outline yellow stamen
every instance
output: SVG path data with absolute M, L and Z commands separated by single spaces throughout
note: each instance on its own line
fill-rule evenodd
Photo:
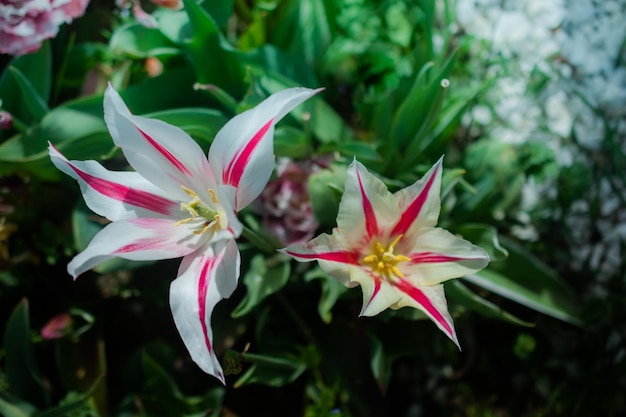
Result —
M 199 229 L 192 232 L 195 234 L 201 234 L 210 231 L 216 227 L 222 229 L 226 228 L 227 224 L 225 221 L 221 221 L 221 217 L 217 210 L 212 208 L 202 201 L 196 192 L 181 184 L 181 186 L 185 193 L 192 198 L 189 202 L 180 204 L 181 210 L 187 212 L 192 216 L 178 221 L 174 225 L 174 227 L 184 224 L 192 222 L 196 220 L 207 220 L 198 224 Z M 218 206 L 218 200 L 216 192 L 212 189 L 208 189 L 212 203 Z
M 217 205 L 218 201 L 215 191 L 211 189 L 208 189 L 209 194 L 210 192 L 212 202 Z
M 401 262 L 411 261 L 411 258 L 401 254 L 394 254 L 395 246 L 397 246 L 404 235 L 399 235 L 385 248 L 382 243 L 377 241 L 373 246 L 372 253 L 364 257 L 362 261 L 365 265 L 369 266 L 373 271 L 388 279 L 392 279 L 393 277 L 404 278 L 403 273 L 398 269 L 397 264 Z

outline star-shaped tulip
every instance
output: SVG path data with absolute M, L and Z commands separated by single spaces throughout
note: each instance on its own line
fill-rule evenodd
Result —
M 440 196 L 442 164 L 441 158 L 421 180 L 392 194 L 382 181 L 367 171 L 363 165 L 356 160 L 348 167 L 344 193 L 340 203 L 336 227 L 331 235 L 322 234 L 306 243 L 293 245 L 282 251 L 300 261 L 317 261 L 326 272 L 348 287 L 361 286 L 363 293 L 363 305 L 360 315 L 373 316 L 388 308 L 396 309 L 406 306 L 417 308 L 423 312 L 447 335 L 458 345 L 453 321 L 448 311 L 442 282 L 478 271 L 488 265 L 489 257 L 484 250 L 436 226 L 441 207 Z
M 224 381 L 222 369 L 213 348 L 210 320 L 213 309 L 221 299 L 229 297 L 236 287 L 240 271 L 240 256 L 235 240 L 241 235 L 243 227 L 236 213 L 253 201 L 261 192 L 270 178 L 274 165 L 273 142 L 274 125 L 296 106 L 319 91 L 303 88 L 292 88 L 274 94 L 254 108 L 234 117 L 218 132 L 206 157 L 198 144 L 182 130 L 161 121 L 133 115 L 113 88 L 109 87 L 104 96 L 104 117 L 114 143 L 121 148 L 128 162 L 136 172 L 109 171 L 94 161 L 69 161 L 51 144 L 49 150 L 52 161 L 56 167 L 78 181 L 85 201 L 91 210 L 112 221 L 96 235 L 85 250 L 77 255 L 68 265 L 68 272 L 74 277 L 113 257 L 135 260 L 153 260 L 183 257 L 177 277 L 170 285 L 170 304 L 176 326 L 193 360 L 206 372 Z

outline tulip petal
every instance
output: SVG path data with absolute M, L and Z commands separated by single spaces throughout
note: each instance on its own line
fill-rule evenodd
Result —
M 418 286 L 438 284 L 450 279 L 462 277 L 476 272 L 486 267 L 490 260 L 485 250 L 440 228 L 427 228 L 419 232 L 414 238 L 411 246 L 419 250 L 407 255 L 412 261 L 400 264 L 400 269 L 413 284 Z
M 151 218 L 136 218 L 132 219 L 122 220 L 111 223 L 104 228 L 94 237 L 85 250 L 77 255 L 68 265 L 68 271 L 74 278 L 101 263 L 114 257 L 119 257 L 131 260 L 148 260 L 169 259 L 184 256 L 194 251 L 207 240 L 208 234 L 193 234 L 199 225 L 193 222 L 176 225 L 176 220 Z
M 49 151 L 52 162 L 60 170 L 78 181 L 85 201 L 89 208 L 96 213 L 112 221 L 141 217 L 175 217 L 180 215 L 179 204 L 167 198 L 162 191 L 135 172 L 119 172 L 109 171 L 94 161 L 69 161 L 50 143 Z
M 439 216 L 441 205 L 440 194 L 443 156 L 424 176 L 424 177 L 412 185 L 401 190 L 393 195 L 398 198 L 398 204 L 401 214 L 391 233 L 391 236 L 408 235 L 415 233 L 417 229 L 424 227 L 432 227 L 436 225 Z
M 350 267 L 350 279 L 352 283 L 358 283 L 361 287 L 363 294 L 363 306 L 359 316 L 374 316 L 400 301 L 401 297 L 395 289 L 382 278 L 362 268 L 356 267 Z
M 105 120 L 115 144 L 121 148 L 130 165 L 140 174 L 149 181 L 166 191 L 172 198 L 182 201 L 189 200 L 187 196 L 180 185 L 184 185 L 193 190 L 204 190 L 217 187 L 214 177 L 202 150 L 196 142 L 181 129 L 161 121 L 132 115 L 120 96 L 110 85 L 105 92 L 104 107 Z
M 407 280 L 400 279 L 395 284 L 396 287 L 403 296 L 399 302 L 391 307 L 396 309 L 406 306 L 417 308 L 423 312 L 460 348 L 453 321 L 448 311 L 443 285 L 425 286 L 416 287 Z
M 339 232 L 335 230 L 332 235 L 322 234 L 315 238 L 305 243 L 300 243 L 292 245 L 280 251 L 302 262 L 318 261 L 320 266 L 329 274 L 347 286 L 353 287 L 357 283 L 350 283 L 350 266 L 358 266 L 360 263 L 360 254 L 349 249 Z
M 212 311 L 217 303 L 223 299 L 230 297 L 236 286 L 240 268 L 240 256 L 235 241 L 231 240 L 214 245 L 210 245 L 184 258 L 179 269 L 178 276 L 170 285 L 170 305 L 176 326 L 193 360 L 203 371 L 216 377 L 225 384 L 224 375 L 213 346 L 213 334 L 210 324 Z
M 393 196 L 382 181 L 373 175 L 358 161 L 354 160 L 348 169 L 345 185 L 345 190 L 341 200 L 337 221 L 338 227 L 346 241 L 353 247 L 369 246 L 375 237 L 382 237 L 385 231 L 398 216 L 394 214 L 395 201 Z
M 235 208 L 239 210 L 251 203 L 261 192 L 267 183 L 274 167 L 273 139 L 274 125 L 295 107 L 322 89 L 315 90 L 304 88 L 291 88 L 274 94 L 255 107 L 236 116 L 227 123 L 218 133 L 209 151 L 208 159 L 216 178 L 224 184 L 234 186 L 237 190 Z

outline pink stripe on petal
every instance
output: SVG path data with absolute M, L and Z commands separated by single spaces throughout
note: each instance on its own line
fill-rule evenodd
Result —
M 128 187 L 117 183 L 93 176 L 81 170 L 70 164 L 68 164 L 89 186 L 99 193 L 115 200 L 129 204 L 138 207 L 150 210 L 156 213 L 167 215 L 171 215 L 171 209 L 177 204 L 169 200 L 160 196 L 144 191 Z
M 437 174 L 434 171 L 431 176 L 420 193 L 403 212 L 400 219 L 391 233 L 391 236 L 396 236 L 401 234 L 405 234 L 415 220 L 419 215 L 423 206 L 428 198 L 428 194 Z
M 468 258 L 452 256 L 445 255 L 429 252 L 425 252 L 423 253 L 413 254 L 409 256 L 411 258 L 411 262 L 415 264 L 418 263 L 437 263 L 454 262 L 461 261 L 476 260 L 476 258 Z
M 455 340 L 454 331 L 451 326 L 423 292 L 405 280 L 398 280 L 395 284 L 398 289 L 406 294 L 419 304 L 425 308 L 425 309 L 435 321 L 441 325 L 451 339 Z
M 372 294 L 372 295 L 367 303 L 367 304 L 363 309 L 363 310 L 367 309 L 380 290 L 381 286 L 381 282 L 380 279 L 376 279 L 376 277 L 372 276 L 375 282 L 374 290 Z
M 160 153 L 182 173 L 186 175 L 191 175 L 191 173 L 185 165 L 179 160 L 168 150 L 139 128 L 135 126 L 136 128 L 143 137 Z
M 208 333 L 208 329 L 205 322 L 206 312 L 206 299 L 210 278 L 210 274 L 213 268 L 218 263 L 218 258 L 210 258 L 203 266 L 198 283 L 198 295 L 199 319 L 201 323 L 205 344 L 209 353 L 212 353 L 212 347 Z
M 379 231 L 376 216 L 371 203 L 364 189 L 361 178 L 360 174 L 357 167 L 356 172 L 358 181 L 361 195 L 361 200 L 362 202 L 365 219 L 367 233 L 368 239 L 379 234 Z
M 224 184 L 231 185 L 237 188 L 246 167 L 254 151 L 260 142 L 272 125 L 274 119 L 270 119 L 252 138 L 239 153 L 235 155 L 222 175 Z
M 294 257 L 315 260 L 322 260 L 343 263 L 357 265 L 359 264 L 359 258 L 358 254 L 350 252 L 329 252 L 321 253 L 305 254 L 289 251 L 284 252 L 289 255 Z

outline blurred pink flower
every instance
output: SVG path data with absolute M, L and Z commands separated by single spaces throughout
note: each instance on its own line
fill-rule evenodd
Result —
M 322 158 L 313 159 L 302 161 L 294 161 L 288 158 L 280 158 L 277 163 L 277 178 L 268 183 L 256 205 L 256 210 L 262 214 L 264 227 L 283 244 L 288 245 L 305 241 L 311 238 L 319 225 L 313 211 L 308 188 L 308 182 L 310 175 L 329 165 L 329 161 Z
M 12 115 L 8 112 L 4 111 L 0 111 L 0 130 L 8 130 L 12 128 L 13 126 L 13 119 Z
M 42 338 L 48 340 L 61 338 L 67 334 L 72 330 L 73 318 L 67 313 L 62 313 L 57 315 L 48 321 L 41 330 L 41 334 Z
M 87 7 L 88 0 L 16 0 L 10 1 L 0 0 L 0 53 L 15 55 L 21 55 L 37 51 L 40 47 L 43 40 L 56 36 L 59 26 L 64 23 L 69 23 L 73 19 L 82 15 Z

